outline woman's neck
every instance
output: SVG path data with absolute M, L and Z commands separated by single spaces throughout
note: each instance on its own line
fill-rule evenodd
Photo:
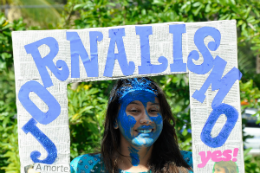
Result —
M 118 166 L 119 169 L 124 170 L 131 172 L 142 172 L 147 171 L 149 170 L 148 166 L 148 162 L 151 156 L 152 152 L 152 146 L 150 147 L 137 147 L 132 145 L 122 137 L 121 136 L 120 149 L 121 156 L 120 154 L 117 160 Z

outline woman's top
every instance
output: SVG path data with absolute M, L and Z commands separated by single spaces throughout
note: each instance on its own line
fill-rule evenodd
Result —
M 105 166 L 102 160 L 101 159 L 101 154 L 85 154 L 74 159 L 70 164 L 71 173 L 105 173 Z M 181 151 L 181 153 L 184 159 L 189 166 L 193 168 L 192 153 L 193 152 L 185 151 Z M 131 173 L 123 170 L 119 170 L 120 173 Z M 147 171 L 149 172 L 139 172 L 142 173 L 151 173 L 151 171 Z M 191 171 L 189 171 L 189 173 L 194 173 Z

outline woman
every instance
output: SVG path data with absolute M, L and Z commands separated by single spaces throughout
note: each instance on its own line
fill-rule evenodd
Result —
M 213 169 L 213 173 L 238 173 L 238 168 L 235 162 L 231 161 L 219 161 L 221 162 L 216 162 Z
M 192 161 L 190 152 L 180 152 L 177 142 L 177 138 L 174 126 L 175 121 L 171 113 L 170 108 L 162 91 L 155 82 L 148 78 L 135 78 L 131 79 L 124 79 L 118 80 L 110 94 L 110 101 L 107 109 L 103 139 L 101 147 L 101 154 L 84 155 L 76 158 L 71 162 L 71 172 L 107 172 L 111 173 L 122 172 L 167 172 L 171 173 L 184 172 L 191 172 Z

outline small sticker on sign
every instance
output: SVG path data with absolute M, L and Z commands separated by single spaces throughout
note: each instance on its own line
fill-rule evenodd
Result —
M 52 172 L 70 172 L 70 168 L 66 165 L 57 165 L 39 164 L 40 163 L 34 165 L 34 170 L 37 172 L 54 173 Z

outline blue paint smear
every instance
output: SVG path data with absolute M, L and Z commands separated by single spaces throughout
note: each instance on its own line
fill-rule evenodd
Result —
M 124 129 L 123 133 L 122 131 L 120 132 L 124 134 L 122 135 L 128 139 L 130 139 L 132 135 L 131 134 L 131 130 L 134 126 L 136 123 L 136 121 L 134 117 L 130 115 L 128 115 L 125 113 L 122 112 L 124 111 L 120 111 L 123 109 L 120 109 L 119 115 L 123 115 L 122 116 L 118 116 L 118 121 L 119 123 L 120 121 L 119 126 Z M 123 124 L 123 128 L 122 126 Z
M 138 90 L 127 93 L 121 101 L 120 100 L 121 105 L 118 116 L 117 120 L 119 124 L 119 127 L 120 131 L 129 143 L 135 146 L 140 147 L 140 146 L 149 147 L 153 145 L 153 144 L 158 138 L 162 130 L 163 126 L 163 122 L 162 117 L 159 112 L 156 117 L 150 117 L 147 111 L 146 114 L 150 121 L 154 123 L 151 124 L 157 128 L 153 127 L 155 129 L 153 132 L 145 134 L 146 133 L 140 133 L 136 136 L 134 136 L 133 131 L 134 133 L 133 128 L 136 123 L 136 122 L 135 118 L 131 115 L 127 115 L 126 112 L 126 107 L 133 101 L 139 100 L 144 106 L 146 111 L 146 106 L 148 101 L 149 102 L 155 103 L 156 94 L 147 91 L 141 90 Z M 137 128 L 143 128 L 145 125 L 141 126 Z M 146 126 L 146 129 L 147 128 L 152 125 L 148 125 L 150 126 Z
M 138 166 L 140 162 L 138 152 L 138 150 L 132 147 L 129 147 L 128 149 L 130 153 L 131 161 L 132 165 L 134 166 Z
M 133 79 L 128 79 L 125 81 L 124 82 L 125 87 L 121 87 L 120 90 L 117 91 L 117 93 L 120 98 L 119 100 L 122 101 L 122 100 L 126 94 L 130 93 L 128 92 L 133 92 L 138 90 L 141 91 L 146 91 L 151 93 L 157 95 L 157 90 L 154 89 L 150 86 L 152 82 L 149 80 L 145 78 L 141 78 L 137 79 L 138 78 L 131 78 Z

